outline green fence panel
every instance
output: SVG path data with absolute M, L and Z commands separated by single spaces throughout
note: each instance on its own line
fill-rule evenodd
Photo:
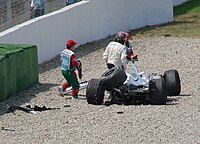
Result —
M 6 77 L 7 83 L 6 81 L 7 85 L 7 97 L 11 96 L 16 93 L 17 88 L 16 85 L 16 71 L 15 67 L 16 69 L 15 64 L 15 55 L 13 54 L 8 57 L 9 58 L 4 59 L 6 71 Z
M 7 92 L 6 94 L 7 90 L 5 86 L 8 86 L 4 83 L 6 82 L 5 78 L 6 74 L 5 76 L 6 73 L 5 70 L 6 70 L 5 66 L 4 62 L 5 63 L 3 60 L 5 59 L 6 55 L 4 53 L 0 53 L 0 101 L 4 100 L 6 98 Z
M 23 48 L 20 48 L 23 46 L 18 44 L 17 45 L 11 44 L 3 44 L 5 45 L 1 45 L 2 48 L 6 50 L 10 52 L 10 53 L 14 53 L 15 55 L 15 65 L 14 65 L 16 70 L 15 72 L 17 77 L 16 78 L 16 82 L 17 92 L 21 91 L 28 88 L 28 80 L 27 67 L 27 63 L 26 54 L 24 52 Z
M 4 60 L 6 57 L 7 56 L 3 53 L 4 54 L 0 53 L 0 62 Z
M 7 97 L 7 82 L 6 67 L 6 63 L 5 65 L 6 62 L 1 59 L 5 59 L 5 57 L 1 56 L 0 67 L 0 101 L 2 101 L 6 99 Z
M 16 53 L 16 68 L 17 72 L 16 70 L 17 76 L 17 91 L 21 91 L 27 89 L 28 87 L 28 81 L 27 76 L 28 78 L 27 67 L 27 59 L 24 58 L 26 57 L 24 52 L 24 51 L 20 53 Z
M 26 45 L 26 47 L 22 47 L 26 56 L 27 61 L 26 61 L 28 77 L 27 78 L 28 81 L 27 82 L 29 86 L 31 86 L 37 83 L 38 83 L 39 79 L 38 81 L 39 77 L 38 79 L 38 64 L 37 51 L 37 47 L 32 45 Z
M 29 54 L 30 52 L 29 62 L 28 75 L 29 73 L 30 83 L 28 84 L 33 85 L 39 82 L 39 78 L 38 71 L 39 73 L 38 64 L 38 59 L 37 52 L 37 48 L 36 46 L 32 46 L 31 48 L 24 50 L 27 51 Z
M 9 49 L 10 45 L 6 46 L 2 46 L 2 44 L 0 48 L 0 53 L 4 53 L 6 58 L 5 60 L 4 58 L 5 64 L 6 62 L 6 66 L 5 69 L 6 67 L 7 81 L 8 81 L 7 84 L 9 85 L 7 90 L 8 91 L 7 93 L 8 97 L 16 93 L 17 89 L 18 89 L 17 86 L 17 78 L 18 76 L 16 72 L 17 71 L 16 67 L 17 63 L 17 59 L 16 54 L 19 53 L 20 53 L 24 50 L 22 49 Z
M 37 83 L 38 83 L 39 79 L 38 70 L 38 63 L 37 48 L 35 45 L 19 44 L 16 45 L 12 44 L 0 44 L 0 101 L 5 99 L 14 94 L 17 92 L 24 90 Z
M 15 52 L 8 50 L 2 49 L 2 47 L 0 47 L 0 55 L 3 55 L 4 57 L 3 62 L 2 60 L 3 65 L 1 70 L 2 72 L 2 76 L 0 77 L 4 77 L 2 79 L 4 82 L 4 86 L 2 87 L 5 87 L 4 92 L 5 90 L 4 95 L 6 92 L 6 99 L 9 95 L 10 96 L 16 93 L 17 88 L 16 85 L 16 70 L 15 63 L 16 59 L 15 56 Z M 3 81 L 2 84 L 3 86 Z M 5 99 L 5 96 L 4 97 Z
M 19 44 L 15 45 L 10 44 L 8 45 L 7 45 L 2 46 L 6 49 L 13 50 L 13 52 L 20 51 L 18 50 L 23 50 L 23 54 L 17 54 L 17 66 L 19 62 L 21 67 L 17 67 L 18 72 L 16 73 L 20 73 L 18 79 L 21 81 L 23 78 L 23 83 L 17 83 L 17 85 L 19 89 L 20 92 L 22 89 L 26 89 L 32 85 L 38 83 L 39 80 L 38 75 L 38 62 L 37 51 L 37 47 L 34 45 L 23 44 Z M 23 58 L 26 61 L 22 61 Z

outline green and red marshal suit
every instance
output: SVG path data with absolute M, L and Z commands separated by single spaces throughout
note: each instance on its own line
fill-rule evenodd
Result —
M 76 59 L 75 58 L 76 56 L 74 52 L 70 49 L 66 49 L 64 50 L 60 53 L 61 61 L 61 70 L 62 74 L 66 80 L 67 82 L 66 81 L 63 85 L 63 90 L 64 90 L 68 87 L 72 86 L 72 96 L 74 97 L 78 97 L 78 93 L 80 85 L 79 84 L 76 73 L 75 71 L 78 66 L 78 63 Z

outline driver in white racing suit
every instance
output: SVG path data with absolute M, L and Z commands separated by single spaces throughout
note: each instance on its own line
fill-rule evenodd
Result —
M 116 35 L 115 40 L 115 41 L 110 42 L 106 48 L 103 54 L 103 58 L 106 62 L 107 67 L 109 68 L 107 69 L 110 69 L 115 66 L 121 66 L 125 71 L 126 67 L 127 63 L 128 63 L 127 59 L 126 46 L 124 45 L 124 41 L 126 37 L 126 35 L 122 33 L 123 34 L 120 34 Z

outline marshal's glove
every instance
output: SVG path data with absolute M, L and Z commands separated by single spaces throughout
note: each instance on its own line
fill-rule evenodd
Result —
M 78 62 L 77 71 L 78 69 L 78 75 L 79 79 L 81 79 L 83 75 L 82 74 L 82 65 L 80 60 L 76 61 Z

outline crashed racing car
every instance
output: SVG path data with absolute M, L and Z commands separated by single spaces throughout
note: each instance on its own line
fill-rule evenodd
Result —
M 179 74 L 177 70 L 169 70 L 165 71 L 163 75 L 154 74 L 154 73 L 147 75 L 143 72 L 138 72 L 134 61 L 138 61 L 137 55 L 132 61 L 130 72 L 129 74 L 126 74 L 124 70 L 120 67 L 114 67 L 110 69 L 103 73 L 99 79 L 93 79 L 89 80 L 86 90 L 86 97 L 89 104 L 99 105 L 103 104 L 104 100 L 105 91 L 109 91 L 110 95 L 110 104 L 122 104 L 126 105 L 131 104 L 152 104 L 157 105 L 166 104 L 167 100 L 167 96 L 175 96 L 180 94 L 181 88 L 181 84 Z

